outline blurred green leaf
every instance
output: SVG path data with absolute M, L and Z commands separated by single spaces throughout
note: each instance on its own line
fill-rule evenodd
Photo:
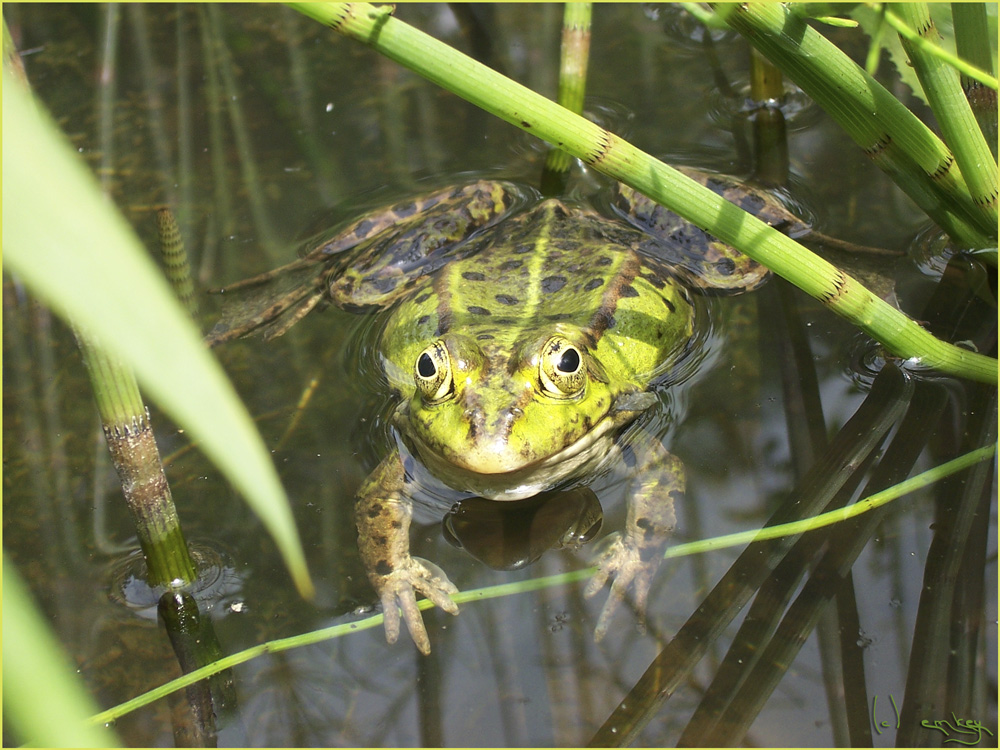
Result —
M 120 747 L 119 739 L 106 726 L 85 723 L 86 719 L 97 711 L 94 701 L 85 691 L 49 628 L 35 606 L 14 566 L 4 556 L 2 605 L 3 609 L 2 635 L 4 647 L 3 658 L 3 698 L 4 718 L 24 740 L 43 747 Z
M 88 332 L 103 347 L 133 369 L 144 391 L 174 419 L 226 475 L 263 521 L 279 547 L 300 592 L 309 598 L 313 589 L 287 499 L 269 455 L 253 423 L 220 366 L 202 342 L 197 331 L 125 220 L 103 197 L 94 179 L 48 116 L 37 108 L 27 91 L 3 69 L 3 181 L 2 236 L 5 258 L 11 270 L 56 312 Z
M 884 23 L 880 11 L 868 5 L 860 4 L 850 10 L 849 14 L 869 37 L 878 39 L 880 46 L 886 50 L 892 63 L 902 80 L 919 100 L 926 104 L 926 97 L 899 39 L 899 35 Z M 955 53 L 954 32 L 949 3 L 930 3 L 929 8 L 936 27 L 941 35 L 944 49 L 951 53 Z

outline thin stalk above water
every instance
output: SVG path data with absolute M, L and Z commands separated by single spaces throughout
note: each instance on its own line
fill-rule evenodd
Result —
M 955 159 L 969 188 L 972 201 L 993 225 L 997 226 L 997 165 L 960 84 L 957 71 L 938 56 L 927 52 L 925 47 L 913 43 L 910 38 L 901 35 L 901 42 L 915 70 L 937 120 L 945 141 L 954 153 Z M 901 3 L 898 7 L 901 19 L 923 39 L 936 43 L 941 39 L 924 3 Z M 892 15 L 892 11 L 887 11 L 887 17 Z
M 887 90 L 838 48 L 791 11 L 776 4 L 755 3 L 742 6 L 718 6 L 728 23 L 775 64 L 834 119 L 877 166 L 888 174 L 904 192 L 961 246 L 970 249 L 995 246 L 996 242 L 996 219 L 991 220 L 973 200 L 964 174 L 955 167 L 953 155 L 948 146 Z
M 591 35 L 591 23 L 592 3 L 567 3 L 564 7 L 564 14 L 562 34 L 558 99 L 559 104 L 575 114 L 582 114 L 585 94 Z M 547 155 L 542 178 L 542 192 L 546 195 L 556 195 L 562 192 L 571 163 L 571 155 L 561 149 L 552 148 Z
M 974 3 L 958 2 L 952 4 L 952 12 L 957 53 L 959 57 L 972 63 L 976 68 L 990 73 L 994 73 L 986 8 L 984 3 Z M 963 72 L 961 76 L 962 87 L 995 160 L 997 154 L 997 125 L 998 121 L 997 102 L 997 90 Z

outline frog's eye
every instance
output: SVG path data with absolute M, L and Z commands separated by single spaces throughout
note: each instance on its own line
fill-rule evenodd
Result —
M 446 348 L 441 342 L 436 342 L 424 350 L 417 358 L 415 365 L 415 383 L 422 396 L 430 403 L 440 402 L 448 398 L 453 392 L 453 381 L 450 358 Z
M 583 357 L 579 349 L 571 342 L 560 336 L 554 336 L 543 345 L 539 366 L 539 377 L 543 391 L 548 395 L 564 398 L 574 396 L 581 392 L 586 382 Z

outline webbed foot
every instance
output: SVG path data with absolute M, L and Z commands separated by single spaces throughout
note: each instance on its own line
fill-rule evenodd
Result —
M 458 607 L 449 596 L 459 592 L 441 569 L 428 561 L 410 556 L 409 529 L 413 510 L 399 453 L 393 450 L 380 464 L 360 488 L 355 514 L 359 535 L 360 557 L 368 577 L 382 604 L 386 637 L 389 643 L 396 642 L 400 629 L 400 611 L 413 640 L 423 654 L 430 654 L 430 643 L 416 599 L 416 593 L 422 594 L 435 605 L 451 614 L 458 614 Z
M 644 628 L 646 606 L 652 581 L 659 567 L 670 535 L 675 525 L 675 505 L 683 496 L 685 482 L 683 464 L 665 449 L 658 440 L 651 440 L 641 448 L 633 447 L 636 459 L 633 477 L 629 487 L 627 517 L 624 533 L 616 533 L 606 538 L 594 561 L 597 571 L 584 591 L 585 597 L 592 597 L 610 581 L 611 591 L 599 617 L 595 632 L 595 640 L 600 642 L 607 633 L 612 618 L 627 594 L 631 594 L 632 603 L 637 614 L 640 628 Z
M 612 580 L 611 591 L 599 617 L 595 632 L 595 641 L 600 642 L 608 631 L 612 618 L 627 594 L 631 591 L 633 595 L 633 603 L 638 616 L 640 629 L 644 629 L 646 607 L 652 580 L 659 566 L 660 555 L 653 554 L 644 559 L 643 551 L 639 546 L 629 543 L 623 534 L 615 534 L 607 540 L 607 547 L 595 560 L 597 571 L 584 591 L 584 597 L 590 598 L 597 594 L 608 582 Z
M 457 615 L 460 609 L 450 597 L 459 591 L 439 567 L 425 560 L 408 556 L 388 574 L 372 573 L 370 579 L 380 599 L 383 609 L 386 638 L 389 643 L 396 643 L 400 629 L 400 612 L 414 643 L 425 656 L 431 651 L 428 635 L 416 599 L 416 592 L 420 593 L 438 607 L 452 615 Z

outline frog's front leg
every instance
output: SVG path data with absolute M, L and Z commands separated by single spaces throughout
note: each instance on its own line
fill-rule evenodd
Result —
M 685 488 L 684 466 L 680 460 L 668 452 L 658 440 L 650 438 L 650 444 L 642 447 L 634 446 L 637 461 L 628 489 L 626 526 L 623 533 L 617 535 L 596 561 L 597 571 L 585 591 L 585 597 L 593 597 L 609 580 L 613 579 L 610 594 L 595 628 L 595 640 L 600 641 L 607 632 L 613 614 L 629 590 L 633 592 L 635 606 L 641 622 L 644 618 L 647 599 L 652 580 L 662 560 L 667 541 L 676 524 L 675 504 L 682 499 Z
M 420 592 L 440 608 L 452 614 L 458 614 L 458 607 L 449 596 L 459 592 L 442 571 L 410 556 L 409 530 L 412 513 L 412 500 L 407 492 L 403 466 L 398 450 L 394 450 L 379 465 L 360 488 L 355 510 L 361 560 L 383 606 L 384 624 L 388 642 L 395 643 L 400 627 L 400 610 L 413 640 L 423 654 L 430 654 L 429 639 L 416 601 L 415 592 Z

